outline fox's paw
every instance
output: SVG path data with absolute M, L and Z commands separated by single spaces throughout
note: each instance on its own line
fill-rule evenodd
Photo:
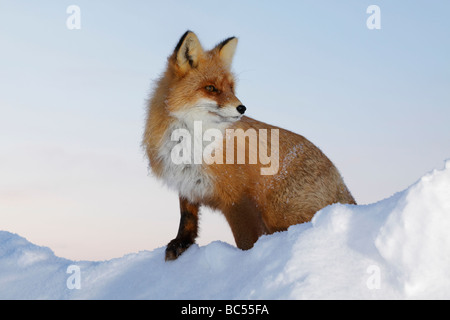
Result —
M 165 260 L 168 261 L 174 260 L 176 259 L 185 251 L 192 245 L 192 242 L 181 239 L 176 238 L 169 242 L 167 246 L 165 254 Z

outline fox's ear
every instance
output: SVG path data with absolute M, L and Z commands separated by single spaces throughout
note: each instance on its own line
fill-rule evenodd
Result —
M 235 53 L 238 41 L 239 40 L 235 37 L 231 37 L 223 41 L 216 46 L 219 55 L 222 61 L 226 67 L 230 68 L 232 63 L 233 58 Z
M 203 50 L 199 41 L 196 35 L 192 31 L 187 31 L 181 38 L 178 43 L 176 47 L 174 52 L 174 56 L 176 63 L 182 72 L 188 72 L 189 68 L 193 68 L 197 67 L 199 58 L 203 54 Z

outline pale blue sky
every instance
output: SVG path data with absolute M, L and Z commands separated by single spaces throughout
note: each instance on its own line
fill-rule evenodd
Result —
M 444 160 L 450 158 L 450 22 L 448 18 L 450 3 L 445 1 L 323 1 L 25 1 L 0 0 L 0 229 L 18 233 L 39 244 L 49 246 L 60 256 L 76 259 L 103 259 L 164 245 L 175 236 L 178 226 L 178 204 L 176 195 L 147 175 L 147 166 L 140 144 L 144 121 L 145 105 L 152 83 L 164 69 L 166 58 L 187 29 L 193 30 L 207 49 L 231 35 L 240 39 L 233 68 L 239 79 L 237 93 L 251 117 L 287 128 L 305 136 L 322 149 L 338 167 L 357 201 L 363 204 L 375 202 L 407 187 L 428 171 L 442 167 Z M 202 216 L 200 244 L 216 239 L 233 242 L 228 227 L 220 215 L 207 212 Z M 81 8 L 81 30 L 68 30 L 66 8 L 73 3 Z M 373 3 L 381 8 L 381 30 L 368 30 L 366 8 Z

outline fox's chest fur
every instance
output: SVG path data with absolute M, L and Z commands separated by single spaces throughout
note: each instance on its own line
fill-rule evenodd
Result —
M 203 132 L 207 129 L 213 127 L 218 128 L 207 121 L 202 121 L 202 131 L 200 135 L 194 131 L 193 121 L 183 121 L 175 118 L 168 126 L 162 138 L 161 143 L 158 149 L 158 157 L 162 164 L 162 172 L 160 177 L 169 187 L 178 191 L 179 195 L 195 203 L 201 202 L 201 200 L 212 196 L 214 185 L 214 180 L 212 175 L 207 169 L 207 164 L 204 163 L 202 158 L 201 163 L 195 163 L 194 158 L 194 145 L 202 146 L 202 151 L 205 144 L 211 144 L 202 140 Z M 191 163 L 175 163 L 173 160 L 173 151 L 175 147 L 181 143 L 183 138 L 174 139 L 172 135 L 176 129 L 182 129 L 188 131 L 191 139 L 190 144 L 191 148 L 189 156 Z M 228 125 L 221 125 L 218 129 L 224 130 Z M 223 141 L 216 141 L 212 143 L 220 143 Z M 193 141 L 196 139 L 202 141 Z

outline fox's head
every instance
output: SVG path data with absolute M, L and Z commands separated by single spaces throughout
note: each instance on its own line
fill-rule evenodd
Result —
M 181 120 L 204 120 L 215 123 L 230 123 L 239 120 L 247 109 L 235 95 L 235 80 L 230 68 L 238 40 L 234 37 L 224 40 L 211 50 L 205 51 L 202 47 L 196 35 L 188 30 L 180 39 L 173 53 L 169 58 L 168 71 L 171 79 L 165 102 L 167 108 L 170 113 Z

